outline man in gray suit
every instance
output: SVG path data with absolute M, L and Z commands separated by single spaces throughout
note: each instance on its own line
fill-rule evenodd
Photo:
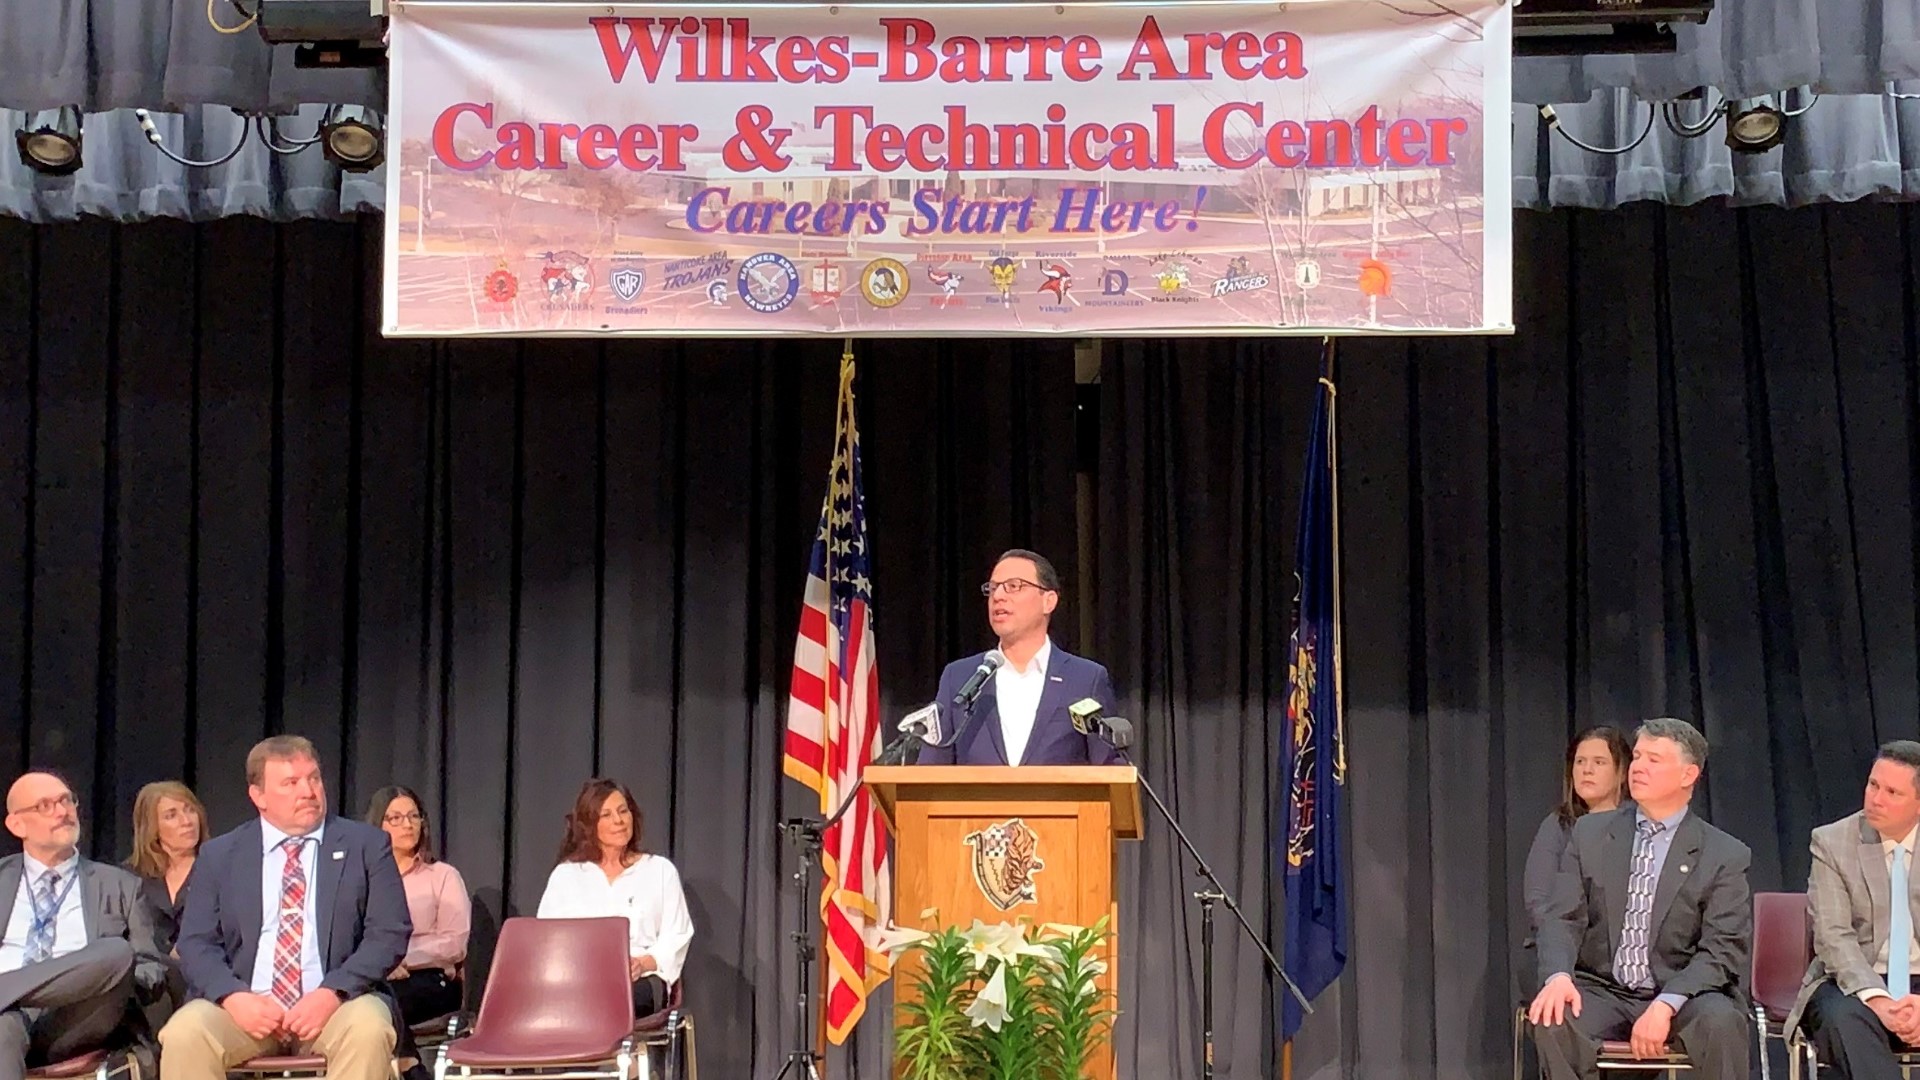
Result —
M 162 989 L 167 974 L 152 912 L 143 904 L 140 880 L 126 870 L 81 858 L 77 846 L 80 829 L 74 795 L 57 776 L 35 772 L 20 777 L 6 794 L 6 828 L 23 843 L 23 853 L 0 859 L 0 997 L 0 1080 L 20 1080 L 28 1066 L 63 1060 L 96 1049 L 133 1043 L 148 1036 L 135 1002 L 137 991 L 149 998 Z
M 1861 811 L 1812 831 L 1808 903 L 1814 934 L 1814 956 L 1786 1029 L 1800 1029 L 1815 1046 L 1821 1059 L 1845 1080 L 1896 1080 L 1901 1075 L 1893 1051 L 1920 1046 L 1920 1000 L 1910 995 L 1914 963 L 1920 960 L 1920 946 L 1915 943 L 1913 920 L 1920 908 L 1912 862 L 1920 813 L 1920 743 L 1899 739 L 1881 747 L 1868 778 Z
M 1542 988 L 1528 1011 L 1548 1080 L 1593 1080 L 1601 1041 L 1627 1039 L 1636 1058 L 1656 1058 L 1670 1040 L 1686 1052 L 1703 1080 L 1747 1080 L 1751 1039 L 1744 1008 L 1752 929 L 1748 847 L 1689 812 L 1688 805 L 1708 754 L 1705 737 L 1684 720 L 1647 720 L 1637 731 L 1628 785 L 1635 804 L 1579 819 L 1571 833 L 1537 939 Z

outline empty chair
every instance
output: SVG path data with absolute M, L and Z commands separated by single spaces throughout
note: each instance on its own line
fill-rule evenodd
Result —
M 546 919 L 515 917 L 503 923 L 490 978 L 470 1034 L 447 1045 L 436 1060 L 437 1079 L 511 1078 L 526 1072 L 564 1066 L 569 1077 L 624 1080 L 631 1075 L 636 1037 L 627 955 L 628 923 L 624 918 Z

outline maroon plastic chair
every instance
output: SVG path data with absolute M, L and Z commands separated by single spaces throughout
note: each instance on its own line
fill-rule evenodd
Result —
M 98 1050 L 38 1067 L 30 1067 L 25 1072 L 26 1080 L 114 1080 L 117 1076 L 129 1080 L 155 1080 L 155 1077 L 143 1077 L 139 1063 L 131 1053 Z
M 628 923 L 624 918 L 554 919 L 515 917 L 504 922 L 494 957 L 492 972 L 470 1034 L 447 1045 L 435 1064 L 436 1079 L 515 1078 L 526 1072 L 564 1067 L 568 1078 L 629 1079 L 637 1040 L 628 967 Z
M 684 976 L 669 989 L 667 1002 L 661 1010 L 636 1022 L 635 1034 L 645 1048 L 662 1048 L 665 1060 L 663 1076 L 669 1080 L 698 1080 L 693 1018 L 684 1005 L 685 980 Z M 651 1059 L 644 1053 L 640 1060 L 641 1070 L 638 1080 L 651 1080 Z
M 1811 960 L 1811 929 L 1806 893 L 1763 892 L 1754 894 L 1754 912 L 1751 981 L 1752 1009 L 1760 1054 L 1763 1080 L 1771 1080 L 1767 1043 L 1771 1037 L 1787 1042 L 1784 1024 L 1798 996 Z M 1788 1044 L 1788 1058 L 1792 1075 L 1799 1072 L 1796 1048 Z

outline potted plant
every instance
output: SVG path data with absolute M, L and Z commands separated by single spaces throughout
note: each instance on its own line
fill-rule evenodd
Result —
M 1025 922 L 989 925 L 977 920 L 966 931 L 952 926 L 934 933 L 896 929 L 885 936 L 890 952 L 917 951 L 921 963 L 911 981 L 913 995 L 896 1010 L 895 1061 L 904 1080 L 1080 1080 L 1088 1058 L 1111 1037 L 1112 997 L 1097 984 L 1107 965 L 1100 959 L 1109 933 L 1105 918 L 1090 927 L 1046 923 L 1035 929 Z

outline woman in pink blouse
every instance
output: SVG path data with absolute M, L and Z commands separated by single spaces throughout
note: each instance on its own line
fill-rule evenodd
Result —
M 389 834 L 407 898 L 413 929 L 404 961 L 388 978 L 406 1024 L 411 1025 L 443 1017 L 460 1009 L 464 993 L 458 969 L 465 958 L 471 923 L 471 906 L 468 890 L 459 871 L 435 858 L 429 825 L 420 798 L 405 786 L 388 786 L 377 791 L 370 801 L 366 821 Z

